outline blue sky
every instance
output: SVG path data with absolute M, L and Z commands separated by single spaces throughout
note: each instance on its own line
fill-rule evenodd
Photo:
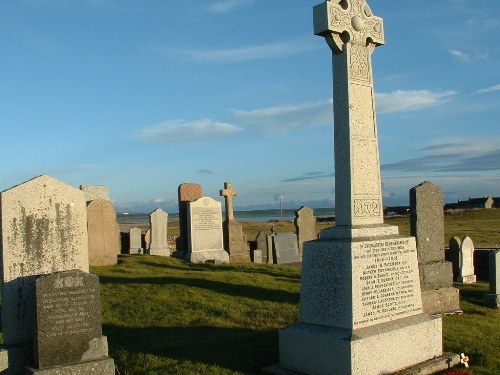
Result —
M 171 212 L 177 211 L 177 186 L 185 181 L 202 184 L 205 195 L 221 200 L 219 189 L 229 180 L 238 191 L 234 208 L 278 207 L 278 195 L 283 195 L 285 208 L 334 206 L 332 86 L 331 53 L 323 38 L 313 35 L 312 7 L 321 1 L 297 0 L 5 0 L 0 2 L 0 121 L 1 129 L 0 166 L 0 191 L 41 174 L 48 174 L 75 187 L 82 185 L 107 185 L 117 210 L 139 211 L 161 206 Z M 408 189 L 428 179 L 442 187 L 447 202 L 486 195 L 500 196 L 500 0 L 467 1 L 463 0 L 372 0 L 368 2 L 374 14 L 384 19 L 385 45 L 374 50 L 373 61 L 384 205 L 408 204 Z

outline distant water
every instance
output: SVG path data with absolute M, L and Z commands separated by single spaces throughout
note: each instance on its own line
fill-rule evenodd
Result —
M 274 209 L 270 210 L 234 211 L 235 220 L 244 221 L 260 221 L 264 222 L 277 220 L 292 221 L 295 219 L 295 209 L 284 209 L 281 211 L 278 209 Z M 123 213 L 117 213 L 117 220 L 119 223 L 140 224 L 149 224 L 149 214 L 145 213 L 131 213 L 127 215 L 123 215 Z M 326 217 L 332 217 L 336 215 L 334 209 L 328 208 L 316 208 L 314 211 L 314 215 L 319 218 Z M 168 213 L 168 222 L 175 222 L 179 220 L 178 213 Z M 223 219 L 225 214 L 223 211 Z

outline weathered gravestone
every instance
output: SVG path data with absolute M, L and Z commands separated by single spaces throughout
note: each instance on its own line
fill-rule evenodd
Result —
M 142 241 L 142 233 L 141 229 L 137 227 L 134 227 L 129 229 L 129 254 L 143 254 Z
M 334 113 L 336 226 L 321 239 L 305 242 L 302 265 L 299 322 L 279 331 L 280 368 L 305 374 L 378 374 L 395 372 L 418 364 L 423 366 L 438 357 L 443 369 L 448 369 L 450 358 L 442 352 L 442 318 L 423 315 L 415 239 L 400 235 L 397 227 L 384 224 L 374 96 L 371 62 L 371 55 L 376 46 L 384 42 L 382 19 L 373 15 L 365 0 L 346 0 L 342 1 L 327 1 L 314 7 L 314 24 L 315 34 L 325 37 L 333 53 L 334 91 Z M 456 362 L 457 356 L 451 356 Z
M 108 186 L 98 185 L 80 185 L 80 190 L 81 190 L 85 193 L 86 199 L 87 202 L 99 199 L 108 200 L 109 200 L 109 190 Z
M 296 233 L 276 233 L 273 237 L 273 246 L 274 256 L 277 264 L 282 264 L 297 263 L 301 262 L 301 258 L 299 253 Z
M 300 257 L 302 256 L 303 250 L 303 243 L 307 241 L 314 240 L 318 238 L 316 231 L 316 220 L 313 209 L 303 205 L 300 209 L 295 212 L 296 217 L 294 223 L 296 230 L 298 242 L 298 248 Z
M 144 235 L 145 249 L 146 254 L 149 251 L 151 242 L 151 230 L 149 229 L 147 229 Z
M 7 354 L 8 374 L 24 374 L 24 367 L 33 363 L 32 339 L 36 336 L 35 317 L 35 281 L 37 276 L 50 273 L 77 269 L 85 272 L 89 270 L 86 199 L 84 193 L 49 176 L 43 175 L 6 190 L 0 193 L 0 217 L 1 233 L 0 250 L 2 262 L 2 329 L 5 346 L 0 353 L 2 364 Z
M 150 214 L 150 239 L 149 254 L 152 255 L 166 256 L 170 256 L 170 252 L 168 248 L 167 234 L 168 218 L 168 214 L 164 211 L 158 207 L 154 212 Z
M 88 247 L 89 255 L 89 262 L 91 266 L 99 266 L 112 265 L 117 263 L 117 256 L 120 252 L 120 231 L 119 226 L 116 220 L 116 212 L 110 201 L 102 199 L 97 199 L 89 202 L 87 206 Z
M 234 216 L 233 197 L 237 195 L 237 191 L 232 186 L 231 182 L 224 182 L 224 189 L 220 189 L 220 195 L 225 198 L 226 210 L 226 217 L 224 223 L 224 242 L 226 251 L 229 253 L 229 259 L 231 263 L 238 263 L 242 262 L 245 263 L 250 262 L 250 258 L 249 249 L 242 229 L 242 225 L 235 220 Z
M 461 239 L 456 236 L 452 236 L 449 241 L 449 250 L 446 256 L 446 260 L 450 261 L 452 264 L 453 280 L 457 280 L 459 276 L 460 268 L 460 251 Z
M 490 307 L 496 308 L 500 308 L 500 249 L 497 249 L 489 253 L 489 285 L 490 283 L 489 293 L 485 294 L 485 304 Z
M 105 355 L 106 349 L 103 345 L 101 319 L 101 310 L 99 292 L 99 281 L 97 276 L 78 270 L 73 270 L 55 273 L 39 277 L 36 281 L 36 317 L 35 322 L 36 326 L 34 342 L 34 366 L 27 369 L 27 374 L 59 375 L 68 374 L 82 374 L 111 375 L 115 373 L 113 360 Z
M 195 201 L 203 196 L 203 193 L 201 185 L 194 183 L 184 183 L 179 185 L 178 190 L 178 198 L 179 220 L 180 234 L 176 242 L 176 247 L 179 251 L 183 252 L 187 251 L 188 243 L 188 223 L 189 219 L 188 214 L 188 206 L 189 202 Z
M 474 273 L 474 246 L 472 241 L 470 237 L 466 236 L 466 237 L 462 239 L 460 246 L 459 257 L 460 261 L 459 266 L 459 274 L 457 280 L 458 283 L 468 284 L 476 282 L 476 276 Z
M 262 231 L 260 231 L 257 236 L 256 239 L 256 250 L 259 250 L 261 253 L 261 262 L 264 263 L 268 263 L 268 259 L 267 240 L 267 235 Z M 254 263 L 255 261 L 255 256 L 254 258 Z
M 194 263 L 206 262 L 221 263 L 229 263 L 229 254 L 224 250 L 223 239 L 221 203 L 209 197 L 203 197 L 193 202 L 190 202 L 188 206 L 188 252 L 185 259 Z
M 419 263 L 420 284 L 422 292 L 422 300 L 423 312 L 427 314 L 444 314 L 460 312 L 459 297 L 459 290 L 453 287 L 452 262 L 445 261 L 444 240 L 444 210 L 443 193 L 440 187 L 430 182 L 425 182 L 410 189 L 410 232 L 416 239 L 418 263 Z

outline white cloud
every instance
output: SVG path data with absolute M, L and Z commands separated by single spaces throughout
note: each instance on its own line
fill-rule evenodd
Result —
M 449 50 L 449 53 L 455 58 L 460 61 L 465 63 L 469 63 L 473 61 L 482 60 L 487 60 L 489 57 L 489 53 L 480 53 L 476 52 L 472 53 L 467 53 L 462 51 L 456 50 Z
M 165 47 L 158 48 L 157 51 L 166 57 L 177 56 L 193 61 L 199 62 L 222 63 L 228 63 L 257 60 L 281 58 L 296 54 L 313 50 L 318 48 L 316 44 L 312 44 L 302 39 L 285 42 L 278 42 L 267 44 L 228 49 L 201 50 L 199 49 L 176 49 Z
M 402 90 L 398 90 L 391 93 L 377 93 L 376 97 L 377 113 L 388 113 L 412 111 L 439 105 L 444 103 L 451 97 L 458 93 L 450 90 L 442 92 L 435 92 L 428 90 L 410 90 L 406 91 Z
M 489 93 L 491 92 L 500 91 L 500 84 L 496 84 L 496 85 L 487 88 L 481 89 L 480 89 L 474 92 L 474 94 L 480 94 Z
M 206 9 L 212 12 L 219 13 L 229 12 L 230 11 L 240 6 L 249 5 L 254 3 L 254 0 L 221 0 L 213 3 L 207 6 Z
M 328 100 L 323 102 L 294 106 L 285 106 L 265 108 L 250 111 L 236 110 L 235 115 L 236 121 L 243 126 L 255 128 L 263 133 L 277 135 L 286 133 L 293 130 L 302 129 L 319 126 L 332 123 L 333 117 L 332 100 Z
M 205 119 L 190 122 L 178 121 L 170 121 L 163 123 L 150 126 L 143 129 L 135 136 L 140 140 L 153 143 L 167 144 L 178 143 L 197 143 L 217 140 L 231 136 L 243 130 L 242 128 L 226 123 Z

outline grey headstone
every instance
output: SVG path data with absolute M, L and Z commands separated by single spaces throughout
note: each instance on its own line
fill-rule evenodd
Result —
M 268 263 L 267 244 L 267 235 L 262 231 L 260 231 L 257 236 L 256 239 L 256 249 L 261 250 L 262 252 L 262 262 L 264 263 Z
M 277 264 L 281 264 L 296 263 L 301 261 L 298 249 L 297 241 L 297 237 L 295 233 L 277 233 L 273 238 L 273 245 Z
M 159 208 L 150 214 L 150 239 L 149 254 L 152 255 L 167 256 L 171 256 L 168 248 L 167 232 L 168 222 L 168 214 L 164 211 Z
M 302 256 L 304 242 L 314 240 L 318 238 L 316 231 L 316 219 L 314 215 L 314 210 L 306 206 L 302 206 L 299 210 L 296 211 L 296 217 L 294 221 L 295 226 L 298 240 L 298 247 L 300 256 Z
M 462 241 L 460 247 L 460 263 L 459 276 L 457 282 L 466 284 L 475 283 L 476 281 L 476 276 L 474 273 L 474 246 L 472 241 L 470 237 L 466 236 Z
M 452 264 L 453 279 L 456 280 L 458 279 L 460 270 L 460 252 L 461 240 L 458 236 L 454 236 L 450 238 L 449 243 L 449 251 L 448 258 L 447 258 Z
M 102 199 L 96 199 L 88 203 L 87 208 L 88 233 L 89 251 L 89 261 L 91 266 L 98 266 L 113 265 L 117 263 L 117 256 L 120 252 L 120 231 L 119 226 L 116 220 L 116 212 L 110 201 Z
M 490 285 L 489 292 L 485 296 L 485 301 L 486 305 L 496 308 L 500 308 L 500 249 L 496 249 L 489 254 L 489 281 Z
M 142 242 L 142 234 L 141 229 L 137 227 L 134 227 L 129 230 L 129 239 L 130 243 L 129 250 L 129 254 L 141 254 L 143 253 Z

